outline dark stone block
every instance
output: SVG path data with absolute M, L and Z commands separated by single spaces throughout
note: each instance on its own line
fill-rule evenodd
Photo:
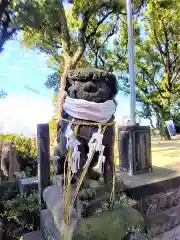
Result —
M 150 127 L 146 126 L 142 126 L 134 125 L 136 126 L 131 126 L 119 127 L 118 131 L 119 149 L 120 167 L 120 171 L 124 171 L 129 173 L 131 175 L 152 171 L 151 149 L 151 142 Z

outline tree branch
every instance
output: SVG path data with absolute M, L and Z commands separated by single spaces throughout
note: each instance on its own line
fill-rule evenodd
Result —
M 13 30 L 8 31 L 8 26 L 4 25 L 3 24 L 2 28 L 3 26 L 2 33 L 0 40 L 0 54 L 3 50 L 3 46 L 7 40 L 9 40 L 17 30 L 16 28 L 12 29 Z
M 145 71 L 145 73 L 150 80 L 151 81 L 151 85 L 152 83 L 154 87 L 155 85 L 156 89 L 160 95 L 163 99 L 165 99 L 167 98 L 163 96 L 161 91 L 158 86 L 155 82 L 153 77 L 149 74 L 145 67 L 141 66 L 140 66 L 143 71 L 144 73 Z
M 95 5 L 93 3 L 92 5 L 84 14 L 81 27 L 79 31 L 79 33 L 78 40 L 79 38 L 78 44 L 78 48 L 73 58 L 74 64 L 75 65 L 79 60 L 82 56 L 85 50 L 87 42 L 88 44 L 90 40 L 95 35 L 99 27 L 110 15 L 111 14 L 116 11 L 117 7 L 119 3 L 118 1 L 99 1 L 99 3 Z M 87 36 L 86 37 L 86 32 L 88 25 L 90 17 L 96 12 L 102 9 L 111 9 L 97 24 L 94 28 L 94 30 Z
M 154 35 L 156 42 L 157 43 L 154 42 L 155 45 L 158 51 L 160 52 L 161 58 L 164 64 L 165 64 L 164 57 L 164 52 L 159 41 L 157 36 L 156 31 L 157 30 L 153 29 Z
M 111 10 L 113 11 L 110 11 L 105 15 L 104 16 L 97 24 L 93 31 L 86 37 L 84 34 L 84 38 L 86 38 L 86 42 L 88 43 L 91 37 L 93 37 L 96 33 L 100 25 L 115 11 Z
M 5 13 L 6 9 L 10 3 L 8 0 L 1 0 L 0 3 L 0 19 L 1 19 L 3 14 Z
M 165 39 L 165 48 L 166 62 L 167 60 L 166 65 L 166 71 L 168 75 L 168 85 L 167 87 L 170 92 L 171 90 L 171 77 L 172 73 L 171 68 L 170 56 L 169 51 L 169 40 L 168 35 L 164 22 L 162 21 L 163 28 Z
M 116 23 L 112 28 L 111 32 L 109 33 L 101 44 L 98 45 L 100 46 L 96 45 L 96 49 L 94 49 L 95 55 L 95 66 L 98 67 L 98 57 L 102 63 L 103 67 L 105 66 L 105 62 L 102 57 L 102 56 L 99 55 L 99 52 L 102 47 L 103 47 L 110 37 L 114 35 L 115 33 Z
M 80 61 L 79 60 L 82 56 L 85 50 L 85 48 L 87 44 L 93 36 L 95 36 L 96 33 L 99 27 L 108 17 L 109 16 L 114 12 L 112 11 L 111 11 L 102 18 L 97 24 L 93 31 L 86 37 L 86 31 L 88 24 L 89 20 L 91 16 L 94 12 L 94 8 L 92 12 L 87 11 L 84 17 L 84 18 L 81 29 L 80 28 L 79 35 L 79 41 L 78 48 L 74 56 L 74 61 L 76 62 Z
M 69 56 L 70 54 L 70 38 L 69 31 L 68 27 L 67 20 L 65 13 L 64 7 L 62 1 L 63 0 L 59 0 L 59 6 L 60 14 L 61 30 L 62 45 L 63 49 L 65 51 L 65 55 L 67 52 Z
M 105 62 L 101 56 L 99 56 L 100 61 L 102 62 L 102 66 L 104 67 L 105 66 Z M 111 67 L 112 67 L 112 66 L 111 65 Z

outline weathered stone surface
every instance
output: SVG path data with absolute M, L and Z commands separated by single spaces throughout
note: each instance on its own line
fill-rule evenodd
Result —
M 79 224 L 77 228 L 74 233 L 73 240 L 100 240 L 111 239 L 116 240 L 123 239 L 123 238 L 128 230 L 128 226 L 130 228 L 134 226 L 143 229 L 144 225 L 144 220 L 140 213 L 136 210 L 131 207 L 127 206 L 122 206 L 122 207 L 112 211 L 107 211 L 99 213 L 101 214 L 91 216 L 91 217 L 83 219 Z
M 19 185 L 20 193 L 22 197 L 26 194 L 29 194 L 38 189 L 38 178 L 36 177 L 32 178 L 28 178 L 20 179 L 19 181 Z
M 15 145 L 10 141 L 5 141 L 2 146 L 1 159 L 1 169 L 0 167 L 2 174 L 2 178 L 7 179 L 12 179 L 13 175 L 13 173 L 18 172 L 20 172 L 20 166 L 17 160 L 17 153 Z
M 131 207 L 127 206 L 122 206 L 121 208 L 111 211 L 102 212 L 97 215 L 94 215 L 88 218 L 82 219 L 82 220 L 74 231 L 73 240 L 104 240 L 109 239 L 118 240 L 123 238 L 131 227 L 137 227 L 141 231 L 144 227 L 144 220 L 140 213 Z M 55 225 L 51 214 L 49 210 L 42 210 L 41 213 L 41 230 L 43 234 L 45 240 L 60 240 L 61 235 L 59 229 Z M 141 238 L 135 238 L 138 239 L 143 239 Z
M 31 232 L 24 235 L 23 239 L 26 240 L 43 240 L 41 234 L 41 232 L 39 231 L 34 231 L 36 232 Z
M 65 89 L 67 96 L 73 99 L 77 99 L 89 101 L 95 103 L 103 103 L 109 100 L 114 101 L 118 91 L 118 86 L 117 81 L 115 76 L 101 69 L 93 68 L 80 68 L 68 72 L 67 74 L 66 85 Z M 59 131 L 57 142 L 59 142 L 59 147 L 56 147 L 54 154 L 57 160 L 57 174 L 64 174 L 64 165 L 67 153 L 66 144 L 66 140 L 65 133 L 67 128 L 68 122 L 64 121 L 63 119 L 70 121 L 73 119 L 78 122 L 79 127 L 78 129 L 77 136 L 78 140 L 81 144 L 78 146 L 78 150 L 81 152 L 80 157 L 79 169 L 74 175 L 75 179 L 79 178 L 87 158 L 87 154 L 89 153 L 89 146 L 88 144 L 94 132 L 95 134 L 98 130 L 98 125 L 94 126 L 88 123 L 92 119 L 78 119 L 73 116 L 70 116 L 63 108 L 62 114 L 62 118 L 61 123 L 59 123 L 57 127 Z M 114 124 L 112 124 L 107 126 L 103 134 L 103 138 L 102 142 L 105 147 L 104 150 L 104 155 L 106 159 L 105 163 L 103 167 L 103 174 L 104 182 L 107 186 L 112 182 L 113 176 L 113 164 L 114 158 L 113 154 L 115 133 Z M 97 165 L 98 161 L 99 153 L 95 152 L 93 158 L 91 164 L 90 164 L 87 176 L 92 179 L 99 180 L 99 175 L 96 171 L 96 175 L 92 169 Z M 108 122 L 113 122 L 115 117 L 113 112 Z M 74 123 L 71 127 L 74 128 Z
M 87 217 L 100 212 L 105 211 L 109 209 L 110 202 L 111 192 L 105 191 L 104 184 L 99 182 L 94 181 L 90 181 L 89 184 L 90 187 L 87 189 L 82 189 L 78 195 L 78 200 L 77 200 L 75 205 L 78 209 L 78 213 L 83 217 Z M 59 221 L 58 225 L 61 221 L 63 213 L 63 191 L 61 187 L 61 177 L 57 178 L 56 179 L 56 184 L 47 188 L 44 192 L 43 194 L 44 200 L 47 206 L 47 207 L 52 213 L 56 220 L 59 219 Z M 128 201 L 130 201 L 130 204 L 136 205 L 136 202 L 134 202 L 121 192 L 122 187 L 122 183 L 118 181 L 116 184 L 116 191 L 114 204 L 113 208 L 117 208 L 119 207 L 124 203 L 128 204 Z M 72 200 L 75 195 L 76 191 L 76 186 L 72 184 L 71 188 Z M 62 212 L 60 215 L 60 211 Z
M 176 226 L 178 227 L 174 228 L 171 230 L 167 232 L 163 233 L 152 239 L 153 240 L 180 240 L 180 226 Z
M 128 198 L 124 194 L 120 193 L 120 188 L 119 190 L 119 194 L 115 193 L 115 198 L 112 205 L 110 198 L 111 193 L 104 190 L 104 185 L 99 185 L 95 180 L 90 187 L 89 191 L 93 191 L 92 198 L 88 199 L 84 198 L 78 198 L 75 207 L 78 208 L 72 209 L 71 214 L 72 222 L 79 226 L 75 236 L 79 236 L 79 231 L 81 231 L 81 225 L 87 235 L 87 229 L 86 229 L 89 224 L 93 225 L 91 227 L 96 235 L 96 229 L 93 228 L 99 223 L 100 227 L 103 218 L 104 224 L 108 226 L 110 223 L 114 222 L 112 226 L 112 237 L 116 235 L 117 227 L 124 237 L 127 230 L 127 226 L 136 226 L 140 225 L 142 227 L 144 221 L 143 218 L 139 212 L 130 206 L 135 206 L 136 202 Z M 49 212 L 48 215 L 51 215 L 47 218 L 51 219 L 51 224 L 46 222 L 42 225 L 47 225 L 44 228 L 46 234 L 51 235 L 53 231 L 58 232 L 57 229 L 61 229 L 64 212 L 63 190 L 59 186 L 57 183 L 56 184 L 45 189 L 43 196 Z M 71 184 L 72 190 L 71 189 L 72 197 L 75 196 L 75 187 Z M 57 233 L 52 234 L 57 238 Z M 46 228 L 51 225 L 48 231 Z M 80 239 L 89 239 L 87 238 L 82 238 L 83 234 Z M 95 226 L 93 224 L 96 222 Z M 107 235 L 107 232 L 104 234 Z M 82 193 L 80 196 L 82 197 Z
M 168 191 L 149 196 L 142 199 L 142 203 L 143 213 L 146 214 L 155 214 L 163 211 L 168 208 L 170 208 L 176 206 L 180 204 L 180 188 L 175 188 L 177 189 L 169 189 Z
M 148 236 L 147 234 L 148 239 L 150 239 L 158 235 L 168 231 L 179 225 L 180 225 L 180 204 L 179 206 L 173 207 L 171 208 L 156 214 L 146 215 L 146 220 L 148 231 Z
M 40 214 L 40 227 L 42 235 L 44 240 L 60 240 L 60 233 L 56 227 L 53 220 L 52 215 L 48 209 L 44 209 L 46 210 L 42 210 Z
M 64 214 L 64 199 L 63 194 L 60 190 L 59 186 L 56 184 L 52 186 L 46 188 L 43 194 L 44 202 L 45 202 L 47 207 L 50 211 L 53 217 L 54 222 L 57 227 L 58 228 L 62 227 L 61 226 Z M 75 217 L 76 218 L 78 219 L 78 215 L 74 208 L 73 210 L 72 208 L 72 215 L 73 221 Z M 74 195 L 75 197 L 75 189 L 72 189 L 71 193 L 72 199 Z
M 26 176 L 25 172 L 23 171 L 19 172 L 17 172 L 13 173 L 13 178 L 17 180 L 24 179 Z

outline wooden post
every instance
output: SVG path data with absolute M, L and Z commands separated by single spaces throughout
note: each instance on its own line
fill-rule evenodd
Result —
M 38 154 L 38 179 L 39 193 L 40 201 L 43 207 L 44 202 L 43 199 L 43 193 L 44 189 L 50 185 L 50 148 L 49 129 L 49 124 L 38 124 L 37 127 L 37 136 Z

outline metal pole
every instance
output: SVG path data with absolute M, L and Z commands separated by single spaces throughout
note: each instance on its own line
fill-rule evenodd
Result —
M 133 125 L 136 123 L 136 94 L 135 81 L 134 64 L 134 54 L 133 37 L 133 32 L 132 15 L 132 1 L 130 0 L 126 0 L 127 15 L 128 27 L 128 50 L 129 66 L 129 70 L 130 88 L 130 119 Z

